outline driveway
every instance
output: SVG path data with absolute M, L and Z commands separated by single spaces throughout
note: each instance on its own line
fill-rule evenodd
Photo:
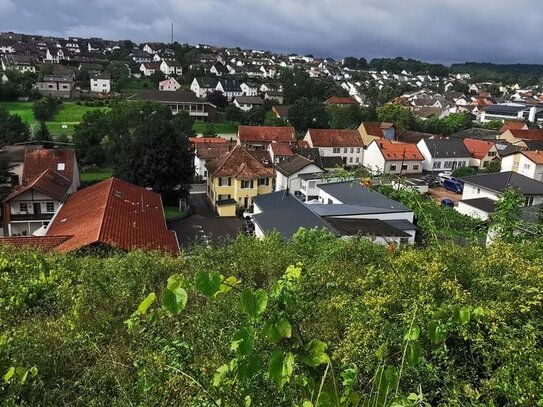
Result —
M 459 201 L 462 199 L 462 194 L 458 194 L 448 190 L 443 187 L 438 187 L 434 188 L 429 188 L 428 192 L 432 195 L 434 196 L 438 203 L 440 203 L 442 199 L 443 199 L 447 198 L 452 200 L 455 204 L 455 206 L 457 206 Z
M 218 217 L 207 198 L 206 194 L 191 194 L 190 199 L 193 209 L 193 214 L 185 219 L 178 221 L 169 223 L 169 228 L 175 231 L 181 247 L 189 247 L 195 244 L 210 244 L 217 246 L 225 243 L 235 238 L 237 234 L 241 232 L 243 221 L 237 218 L 222 218 Z

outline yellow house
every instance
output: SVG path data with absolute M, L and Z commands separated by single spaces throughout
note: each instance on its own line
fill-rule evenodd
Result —
M 272 192 L 272 186 L 273 170 L 266 167 L 242 147 L 238 145 L 228 152 L 211 161 L 206 163 L 208 175 L 207 180 L 207 196 L 220 217 L 236 216 L 236 209 L 249 209 L 253 204 L 252 200 L 255 196 Z

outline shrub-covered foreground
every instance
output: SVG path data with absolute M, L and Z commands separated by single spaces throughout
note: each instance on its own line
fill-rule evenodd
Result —
M 51 255 L 0 248 L 0 405 L 150 406 L 155 405 L 201 406 L 397 406 L 420 405 L 445 406 L 534 406 L 543 404 L 543 241 L 514 244 L 497 244 L 489 249 L 450 246 L 394 251 L 362 241 L 344 241 L 311 232 L 302 232 L 288 245 L 274 236 L 263 241 L 241 238 L 221 249 L 198 247 L 176 258 L 140 253 L 108 257 Z

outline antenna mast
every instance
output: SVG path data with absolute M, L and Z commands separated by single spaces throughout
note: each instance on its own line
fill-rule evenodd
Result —
M 174 42 L 174 24 L 172 19 L 171 26 L 171 44 L 175 43 Z

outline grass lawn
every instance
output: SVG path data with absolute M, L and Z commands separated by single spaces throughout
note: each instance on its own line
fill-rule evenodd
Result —
M 237 133 L 238 127 L 238 123 L 233 121 L 223 121 L 219 122 L 214 122 L 212 123 L 216 133 L 221 134 L 232 134 Z M 203 133 L 206 128 L 206 123 L 200 122 L 196 122 L 198 123 L 194 123 L 193 128 L 197 133 Z
M 63 102 L 57 112 L 51 121 L 46 122 L 49 129 L 53 135 L 69 135 L 73 134 L 75 126 L 79 123 L 86 112 L 94 110 L 102 110 L 109 109 L 106 107 L 91 107 L 82 105 L 78 105 L 72 102 Z M 4 107 L 12 114 L 18 114 L 31 128 L 37 124 L 34 118 L 32 108 L 32 102 L 0 102 L 0 107 Z
M 80 180 L 86 182 L 96 182 L 101 181 L 108 178 L 112 176 L 113 170 L 110 168 L 97 168 L 89 171 L 84 171 L 80 173 Z
M 184 216 L 185 212 L 181 211 L 178 210 L 178 207 L 172 206 L 168 206 L 164 207 L 164 212 L 166 220 L 169 221 L 178 219 Z
M 141 79 L 134 78 L 130 78 L 125 85 L 121 91 L 121 92 L 126 93 L 134 93 L 142 90 L 159 88 L 153 82 L 146 78 L 139 78 Z

